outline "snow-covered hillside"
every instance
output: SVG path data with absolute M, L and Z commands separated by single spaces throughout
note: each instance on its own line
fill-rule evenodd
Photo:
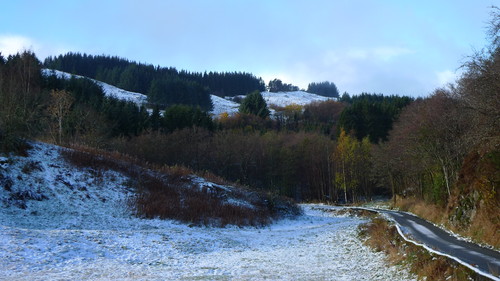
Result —
M 303 106 L 315 102 L 320 102 L 325 101 L 333 99 L 331 98 L 322 96 L 302 91 L 295 91 L 291 92 L 263 92 L 261 93 L 266 102 L 268 106 L 276 106 L 283 107 L 294 104 Z M 219 116 L 221 113 L 226 112 L 230 115 L 234 115 L 238 112 L 239 104 L 231 100 L 231 98 L 223 98 L 216 96 L 212 95 L 212 100 L 214 107 L 213 111 L 211 113 L 215 116 Z M 271 109 L 271 115 L 275 115 L 275 111 Z M 242 99 L 246 96 L 242 95 L 237 97 Z
M 139 93 L 127 91 L 106 83 L 93 79 L 87 78 L 93 81 L 100 86 L 101 86 L 106 96 L 114 97 L 123 100 L 131 101 L 139 105 L 146 103 L 147 99 L 146 95 Z M 47 69 L 43 69 L 42 72 L 46 76 L 55 74 L 58 78 L 62 78 L 69 79 L 73 76 L 77 78 L 86 78 L 86 77 L 75 75 L 57 70 Z
M 238 112 L 240 104 L 237 103 L 230 100 L 213 95 L 211 95 L 212 102 L 213 106 L 213 110 L 210 112 L 214 117 L 218 117 L 220 114 L 224 113 L 228 113 L 228 115 L 233 115 Z
M 274 105 L 282 107 L 293 104 L 302 105 L 306 105 L 315 102 L 319 102 L 329 100 L 330 98 L 302 91 L 295 91 L 293 92 L 280 92 L 276 93 L 270 92 L 261 92 L 264 98 L 269 106 Z M 105 95 L 124 100 L 131 101 L 139 105 L 145 104 L 147 101 L 147 96 L 143 94 L 134 92 L 127 91 L 104 82 L 88 78 L 103 88 Z M 213 95 L 211 95 L 213 105 L 213 109 L 210 114 L 217 117 L 224 112 L 231 116 L 238 112 L 239 104 L 229 99 L 223 98 Z M 50 75 L 54 74 L 60 78 L 70 79 L 73 76 L 77 78 L 84 78 L 83 76 L 75 75 L 57 70 L 47 69 L 43 69 L 43 75 Z M 274 110 L 271 110 L 271 115 L 275 114 Z M 244 98 L 244 95 L 239 97 Z
M 305 105 L 309 104 L 313 102 L 320 102 L 332 99 L 332 98 L 322 96 L 302 91 L 294 91 L 292 92 L 262 92 L 263 97 L 266 101 L 268 105 L 276 105 L 282 107 L 293 104 L 301 105 Z
M 103 88 L 105 95 L 113 97 L 124 100 L 131 101 L 139 105 L 145 104 L 147 101 L 147 96 L 141 93 L 131 92 L 97 80 L 88 78 Z M 235 114 L 238 110 L 239 104 L 229 100 L 213 95 L 211 95 L 212 102 L 214 106 L 213 110 L 210 113 L 215 117 L 219 116 L 221 113 L 226 112 L 230 115 Z M 60 78 L 70 79 L 72 76 L 78 78 L 87 78 L 87 77 L 76 75 L 61 71 L 57 70 L 47 69 L 43 69 L 42 71 L 44 75 L 55 75 Z M 151 112 L 153 110 L 148 110 Z
M 101 173 L 87 169 L 78 169 L 65 162 L 61 157 L 57 147 L 36 142 L 28 157 L 0 157 L 0 280 L 109 280 L 113 279 L 128 280 L 193 280 L 234 279 L 253 280 L 269 279 L 280 280 L 404 280 L 411 278 L 406 271 L 398 267 L 387 267 L 384 262 L 384 254 L 374 252 L 362 245 L 356 234 L 356 228 L 364 219 L 349 217 L 339 217 L 316 209 L 314 205 L 304 205 L 305 214 L 296 219 L 285 219 L 265 228 L 230 228 L 194 227 L 169 220 L 135 218 L 127 207 L 127 201 L 134 192 L 128 186 L 129 179 L 122 174 L 112 171 Z

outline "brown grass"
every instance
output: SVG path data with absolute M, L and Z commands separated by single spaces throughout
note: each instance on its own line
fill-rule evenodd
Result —
M 287 213 L 297 214 L 301 211 L 293 202 L 262 193 L 234 188 L 230 191 L 214 188 L 201 188 L 196 184 L 192 182 L 193 171 L 185 167 L 179 166 L 155 166 L 131 157 L 115 152 L 110 152 L 79 146 L 72 149 L 63 149 L 62 154 L 65 159 L 74 165 L 83 168 L 90 168 L 96 175 L 100 175 L 106 170 L 114 170 L 122 173 L 131 178 L 131 186 L 135 188 L 137 193 L 128 204 L 138 217 L 150 218 L 173 219 L 199 226 L 200 225 L 225 226 L 230 224 L 241 226 L 261 226 L 269 224 L 273 219 Z M 203 173 L 218 184 L 229 185 L 225 180 L 209 173 Z M 225 199 L 230 196 L 234 199 L 249 202 L 251 206 L 247 204 L 229 204 Z
M 395 239 L 399 236 L 395 227 L 389 227 L 388 223 L 383 219 L 379 218 L 375 218 L 369 223 L 367 223 L 360 226 L 360 235 L 366 239 L 365 244 L 371 247 L 376 251 L 383 251 L 387 256 L 389 262 L 393 264 L 397 264 L 401 263 L 404 259 L 404 244 L 401 239 Z
M 412 198 L 402 198 L 397 196 L 396 202 L 396 206 L 399 210 L 410 212 L 420 217 L 432 222 L 436 224 L 443 224 L 445 221 L 445 217 L 442 215 L 446 212 L 446 208 L 433 204 L 425 202 L 423 200 Z
M 332 213 L 337 216 L 341 216 L 345 215 L 352 216 L 366 217 L 370 218 L 374 218 L 379 214 L 376 212 L 363 209 L 347 208 L 341 208 L 343 209 L 338 209 L 322 210 L 324 211 Z M 320 203 L 322 202 L 317 202 Z
M 437 205 L 431 204 L 419 199 L 411 198 L 405 198 L 397 197 L 395 208 L 396 207 L 401 210 L 410 212 L 422 218 L 439 225 L 442 225 L 448 229 L 462 236 L 470 238 L 477 243 L 490 245 L 497 249 L 500 248 L 500 205 L 487 206 L 484 202 L 480 207 L 476 209 L 473 219 L 462 225 L 452 223 L 450 219 L 456 211 L 458 204 L 453 201 L 449 203 L 447 207 L 441 207 Z M 459 195 L 454 196 L 458 197 Z
M 391 264 L 400 264 L 405 265 L 409 268 L 411 272 L 417 275 L 419 280 L 450 280 L 454 281 L 477 280 L 489 280 L 482 276 L 452 260 L 429 252 L 423 248 L 407 242 L 399 236 L 395 226 L 391 225 L 384 219 L 376 218 L 370 222 L 360 226 L 360 236 L 365 239 L 365 244 L 377 251 L 383 251 L 387 256 L 387 261 Z

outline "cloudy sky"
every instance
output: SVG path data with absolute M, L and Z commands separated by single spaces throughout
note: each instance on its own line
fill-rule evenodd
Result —
M 115 55 L 140 62 L 192 71 L 246 71 L 261 77 L 267 82 L 275 77 L 305 89 L 310 82 L 333 81 L 341 91 L 356 94 L 363 92 L 419 96 L 426 96 L 434 89 L 453 80 L 467 56 L 484 47 L 487 41 L 486 30 L 494 0 L 268 0 L 68 0 L 54 1 L 0 0 L 0 51 L 4 56 L 25 49 L 32 49 L 40 59 L 68 52 Z

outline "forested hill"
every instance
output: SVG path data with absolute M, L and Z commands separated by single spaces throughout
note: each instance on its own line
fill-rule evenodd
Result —
M 162 67 L 134 62 L 119 57 L 102 55 L 96 56 L 77 53 L 68 53 L 54 57 L 48 57 L 44 62 L 45 67 L 84 76 L 105 82 L 126 90 L 147 94 L 150 102 L 166 106 L 176 104 L 197 105 L 205 109 L 211 109 L 210 93 L 220 96 L 232 96 L 250 93 L 256 90 L 265 91 L 264 81 L 249 73 L 241 72 L 210 72 L 200 73 L 196 72 L 180 71 L 173 67 Z
M 392 128 L 393 123 L 398 117 L 402 109 L 415 100 L 408 96 L 385 96 L 381 94 L 373 94 L 363 93 L 360 95 L 350 97 L 349 95 L 344 94 L 341 101 L 350 105 L 342 111 L 339 121 L 340 125 L 348 132 L 352 133 L 360 140 L 367 136 L 373 144 L 382 141 L 387 141 L 388 134 Z

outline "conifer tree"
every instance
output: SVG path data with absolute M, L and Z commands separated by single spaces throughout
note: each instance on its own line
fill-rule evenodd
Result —
M 256 115 L 264 119 L 269 116 L 270 112 L 268 108 L 267 109 L 267 104 L 266 102 L 259 91 L 255 91 L 248 95 L 247 95 L 240 105 L 239 110 L 240 113 L 251 114 Z

